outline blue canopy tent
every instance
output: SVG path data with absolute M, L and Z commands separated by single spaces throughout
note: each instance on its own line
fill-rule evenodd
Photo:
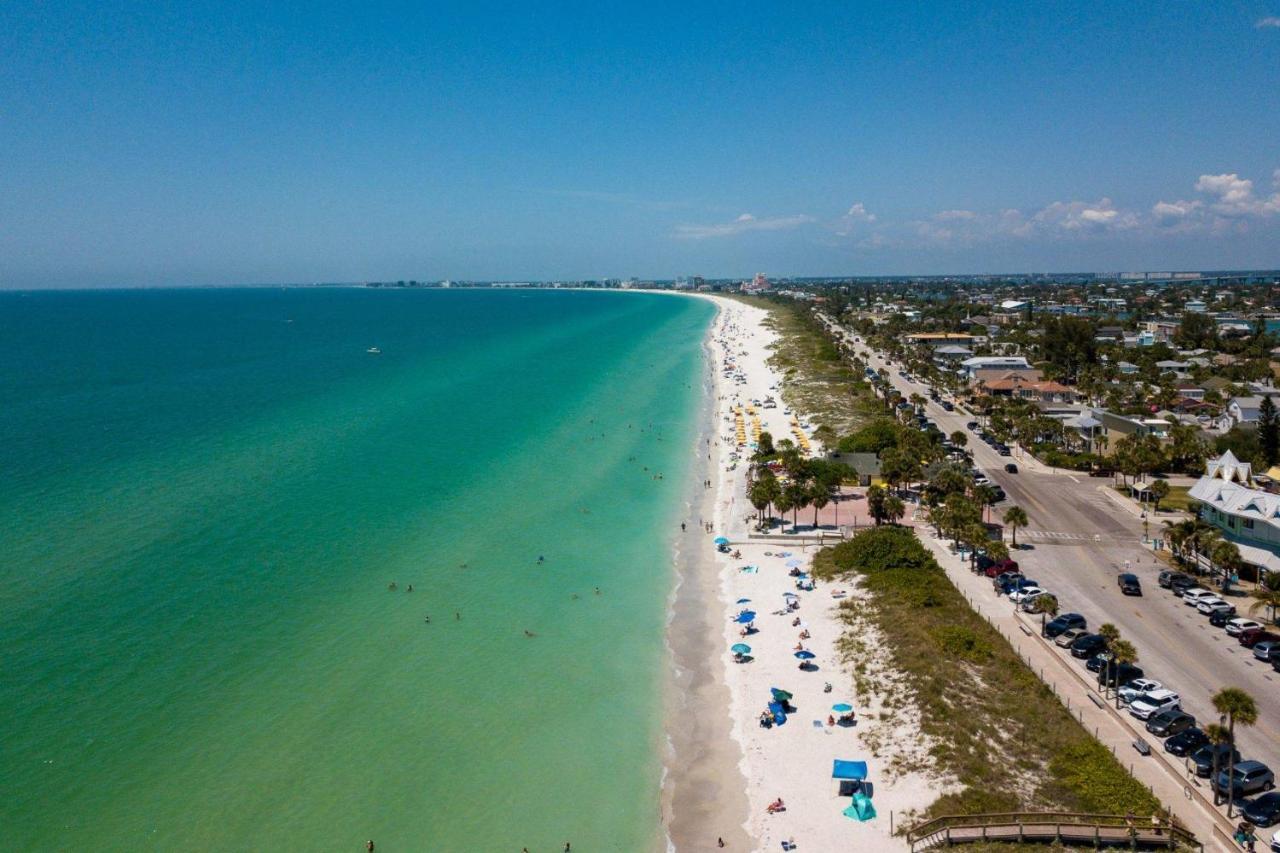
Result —
M 725 537 L 721 536 L 717 537 L 713 540 L 713 544 L 718 545 L 729 545 L 730 540 Z
M 833 764 L 832 778 L 839 780 L 865 781 L 868 773 L 867 763 L 863 761 L 853 761 L 834 759 Z

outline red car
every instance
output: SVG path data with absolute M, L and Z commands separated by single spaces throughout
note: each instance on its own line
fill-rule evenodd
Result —
M 1244 631 L 1238 636 L 1238 640 L 1241 645 L 1246 647 L 1251 648 L 1259 642 L 1280 640 L 1280 635 L 1275 634 L 1260 628 L 1253 628 Z
M 1003 559 L 986 568 L 985 573 L 986 576 L 993 579 L 1006 572 L 1015 573 L 1019 572 L 1019 567 L 1017 562 L 1011 559 Z

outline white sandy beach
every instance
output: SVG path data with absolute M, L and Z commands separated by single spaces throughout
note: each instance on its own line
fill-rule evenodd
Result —
M 746 780 L 749 812 L 745 828 L 757 850 L 778 850 L 793 839 L 798 850 L 822 851 L 840 849 L 889 850 L 907 848 L 904 840 L 891 836 L 890 815 L 925 807 L 939 794 L 939 784 L 921 775 L 889 771 L 893 756 L 917 754 L 921 741 L 910 714 L 897 709 L 889 720 L 879 720 L 874 698 L 853 695 L 853 678 L 843 670 L 836 644 L 843 628 L 837 614 L 837 586 L 819 583 L 813 591 L 799 591 L 785 563 L 797 559 L 806 570 L 818 545 L 783 544 L 780 539 L 748 541 L 755 512 L 744 496 L 750 449 L 736 446 L 733 407 L 772 396 L 779 400 L 777 408 L 755 407 L 763 428 L 777 440 L 793 436 L 781 381 L 766 364 L 775 335 L 761 325 L 768 313 L 735 300 L 715 298 L 720 309 L 713 333 L 717 471 L 713 532 L 707 534 L 706 549 L 714 555 L 724 627 L 722 655 L 729 696 L 733 735 L 742 748 L 741 771 Z M 834 759 L 867 760 L 877 818 L 862 823 L 841 813 L 852 800 L 838 796 L 838 783 L 831 778 Z M 794 693 L 795 710 L 784 725 L 766 729 L 758 723 L 775 687 Z M 833 703 L 848 702 L 855 707 L 856 722 L 853 726 L 828 725 Z M 756 633 L 743 638 L 733 617 L 746 607 L 757 611 Z M 816 670 L 802 671 L 794 654 L 798 644 L 814 653 Z M 713 552 L 712 535 L 729 537 L 740 557 Z M 750 662 L 735 663 L 729 648 L 740 641 L 751 646 Z M 799 610 L 787 613 L 783 595 L 798 594 Z M 786 804 L 786 811 L 769 815 L 766 807 L 778 797 Z M 729 362 L 741 381 L 725 373 Z M 857 596 L 858 590 L 844 586 L 845 595 Z M 701 841 L 679 849 L 703 849 Z M 805 628 L 811 636 L 803 641 L 798 637 Z M 812 452 L 823 452 L 816 441 Z

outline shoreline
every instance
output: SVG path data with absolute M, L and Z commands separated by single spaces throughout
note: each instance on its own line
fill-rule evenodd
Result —
M 666 642 L 669 658 L 666 686 L 662 788 L 661 797 L 664 849 L 680 851 L 717 850 L 717 838 L 723 838 L 728 850 L 746 850 L 755 847 L 745 830 L 748 814 L 745 776 L 741 773 L 742 746 L 732 730 L 731 699 L 721 663 L 720 626 L 725 616 L 716 561 L 708 558 L 711 535 L 704 532 L 699 521 L 715 519 L 722 454 L 718 438 L 718 399 L 722 390 L 716 367 L 714 339 L 726 310 L 719 300 L 713 300 L 717 310 L 704 336 L 703 399 L 700 406 L 694 470 L 702 472 L 698 484 L 692 484 L 687 509 L 688 529 L 678 536 L 675 548 L 675 580 L 670 600 Z M 703 480 L 711 480 L 713 488 L 702 487 Z

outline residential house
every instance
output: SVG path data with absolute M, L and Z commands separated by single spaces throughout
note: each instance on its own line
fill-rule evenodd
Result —
M 1105 454 L 1117 440 L 1130 436 L 1153 436 L 1161 440 L 1167 440 L 1172 423 L 1162 418 L 1138 418 L 1120 415 L 1101 409 L 1083 410 L 1079 416 L 1065 420 L 1064 424 L 1067 429 L 1074 430 L 1089 447 L 1090 452 Z
M 1280 496 L 1257 488 L 1250 463 L 1241 462 L 1229 451 L 1208 463 L 1205 474 L 1189 490 L 1190 497 L 1200 502 L 1199 515 L 1202 520 L 1217 527 L 1225 539 L 1236 544 L 1245 562 L 1260 573 L 1280 571 Z
M 1044 380 L 1030 381 L 1019 375 L 1015 375 L 1008 378 L 994 380 L 987 382 L 978 381 L 973 387 L 975 392 L 1045 403 L 1076 402 L 1082 395 L 1075 389 L 1057 382 Z
M 870 486 L 872 478 L 880 476 L 880 463 L 876 454 L 867 452 L 830 452 L 827 457 L 830 461 L 848 466 L 856 472 L 860 486 Z
M 1139 367 L 1135 364 L 1125 361 L 1121 361 L 1116 365 L 1121 375 L 1133 375 L 1139 373 Z

